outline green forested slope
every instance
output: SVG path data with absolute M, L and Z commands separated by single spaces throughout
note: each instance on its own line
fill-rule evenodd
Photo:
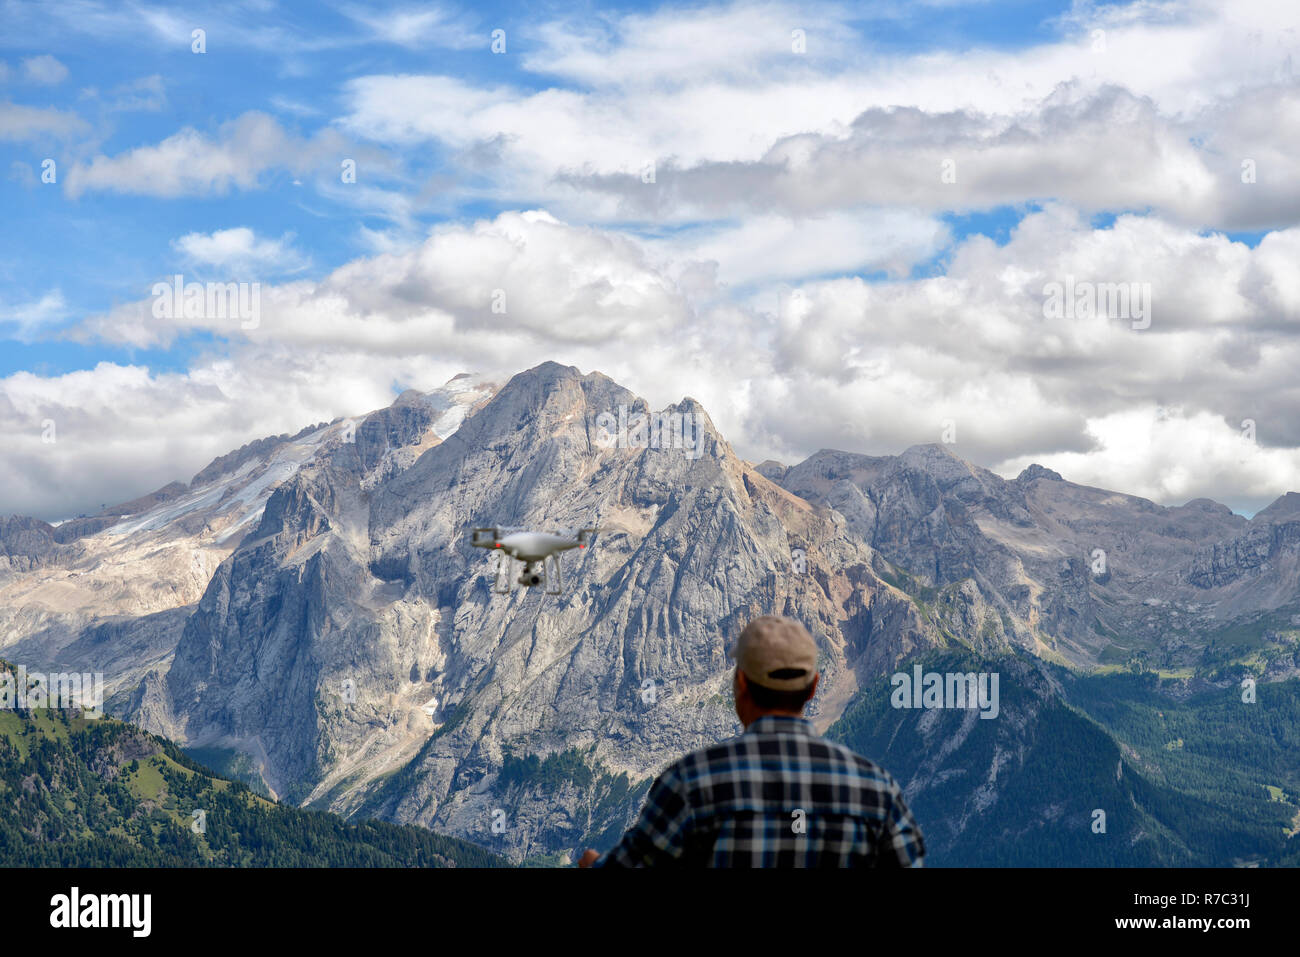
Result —
M 1236 686 L 1179 701 L 1161 692 L 1157 675 L 1114 674 L 1084 677 L 1016 655 L 985 662 L 964 651 L 950 651 L 924 659 L 927 672 L 999 672 L 1001 712 L 987 721 L 968 711 L 894 709 L 887 682 L 863 690 L 828 734 L 883 765 L 898 779 L 927 836 L 932 866 L 1178 866 L 1295 865 L 1300 853 L 1300 725 L 1300 680 L 1260 684 L 1255 703 L 1244 703 Z M 1105 813 L 1105 832 L 1093 828 L 1097 810 Z
M 0 866 L 182 866 L 401 866 L 405 867 L 504 866 L 503 859 L 475 845 L 418 828 L 371 821 L 348 825 L 335 815 L 283 806 L 253 794 L 245 785 L 220 778 L 182 753 L 173 743 L 109 718 L 87 719 L 74 711 L 54 709 L 0 710 Z

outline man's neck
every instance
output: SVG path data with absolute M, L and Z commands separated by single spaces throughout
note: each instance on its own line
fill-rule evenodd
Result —
M 768 717 L 804 718 L 802 712 L 778 711 L 766 711 L 755 715 L 744 726 L 746 730 L 756 721 Z

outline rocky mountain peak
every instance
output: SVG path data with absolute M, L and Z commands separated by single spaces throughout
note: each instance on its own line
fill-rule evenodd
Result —
M 958 456 L 946 445 L 938 443 L 929 443 L 910 447 L 896 458 L 895 468 L 904 471 L 919 471 L 930 475 L 942 488 L 975 477 L 975 469 L 971 464 Z
M 1229 507 L 1212 499 L 1201 497 L 1187 502 L 1180 508 L 1188 510 L 1197 511 L 1219 516 L 1229 517 L 1235 514 Z
M 1025 468 L 1016 478 L 1016 482 L 1027 483 L 1040 479 L 1052 481 L 1064 481 L 1059 473 L 1036 463 Z
M 1252 520 L 1252 524 L 1262 524 L 1289 521 L 1300 519 L 1300 493 L 1294 492 L 1288 492 L 1275 500 L 1268 506 L 1256 513 Z
M 398 395 L 392 404 L 392 407 L 399 407 L 417 404 L 422 404 L 426 402 L 425 393 L 415 389 L 406 389 Z

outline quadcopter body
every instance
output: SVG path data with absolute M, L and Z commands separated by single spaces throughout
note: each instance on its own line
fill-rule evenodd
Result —
M 544 586 L 547 594 L 559 594 L 564 589 L 559 555 L 571 549 L 585 549 L 596 531 L 595 527 L 548 532 L 534 531 L 522 527 L 492 526 L 475 528 L 471 540 L 472 546 L 496 551 L 500 554 L 494 586 L 496 593 L 510 593 L 514 583 L 527 587 Z M 518 577 L 511 580 L 511 568 L 514 561 L 522 563 L 523 567 Z

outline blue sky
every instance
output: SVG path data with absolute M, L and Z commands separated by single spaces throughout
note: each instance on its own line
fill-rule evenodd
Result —
M 213 456 L 260 435 L 381 405 L 404 383 L 431 388 L 465 367 L 506 375 L 547 356 L 609 373 L 660 404 L 696 394 L 745 455 L 795 460 L 822 444 L 882 453 L 934 438 L 941 420 L 966 415 L 957 454 L 1007 473 L 1038 460 L 1075 479 L 1175 502 L 1208 493 L 1248 512 L 1300 482 L 1285 356 L 1259 344 L 1292 328 L 1292 286 L 1270 273 L 1289 254 L 1294 219 L 1296 13 L 1285 4 L 1241 3 L 1229 19 L 1213 3 L 961 2 L 846 4 L 382 5 L 255 2 L 166 6 L 80 2 L 55 5 L 0 2 L 0 186 L 7 226 L 0 257 L 0 427 L 20 450 L 1 510 L 53 515 L 188 476 Z M 1160 321 L 1139 341 L 1109 317 L 1064 331 L 1041 327 L 1043 284 L 1066 276 L 1157 285 Z M 260 283 L 266 319 L 255 329 L 204 319 L 160 325 L 147 317 L 154 284 L 180 272 L 187 281 Z M 33 440 L 45 420 L 64 422 L 58 463 Z M 481 305 L 499 287 L 521 303 L 497 319 Z M 1244 454 L 1234 445 L 1245 416 L 1259 420 L 1257 447 Z M 835 409 L 810 428 L 798 412 L 808 405 Z M 357 161 L 357 183 L 340 181 L 342 160 Z M 57 182 L 40 182 L 44 160 L 57 163 Z M 206 53 L 192 52 L 192 29 L 205 30 Z M 1247 160 L 1262 171 L 1247 184 L 1238 169 Z M 505 53 L 490 49 L 496 29 L 505 30 Z M 90 466 L 127 459 L 107 477 Z

